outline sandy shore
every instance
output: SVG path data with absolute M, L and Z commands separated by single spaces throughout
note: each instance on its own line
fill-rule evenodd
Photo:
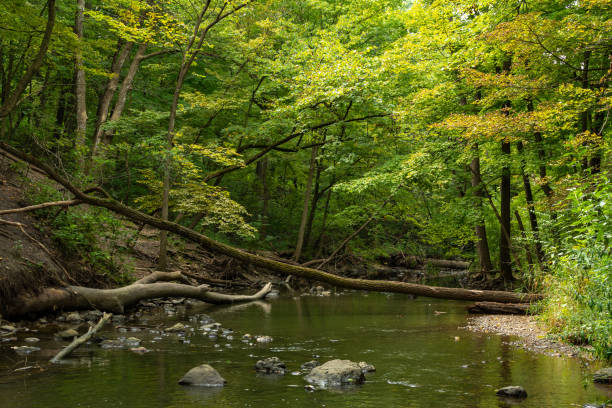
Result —
M 489 333 L 505 336 L 513 336 L 508 343 L 512 345 L 532 351 L 553 356 L 564 356 L 577 357 L 591 359 L 588 347 L 580 347 L 563 343 L 550 339 L 545 330 L 541 327 L 533 316 L 509 315 L 477 315 L 468 318 L 466 325 L 461 328 L 476 332 Z

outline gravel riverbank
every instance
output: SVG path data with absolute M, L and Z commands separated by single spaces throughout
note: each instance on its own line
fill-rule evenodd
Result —
M 505 336 L 509 336 L 508 343 L 514 346 L 528 350 L 553 356 L 564 356 L 577 357 L 591 359 L 588 347 L 580 347 L 556 341 L 550 338 L 547 333 L 539 324 L 533 316 L 513 315 L 476 315 L 468 318 L 466 325 L 460 328 L 476 332 L 489 333 Z

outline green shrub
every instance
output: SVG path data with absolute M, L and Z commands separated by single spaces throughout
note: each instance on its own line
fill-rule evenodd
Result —
M 557 334 L 566 340 L 576 344 L 589 344 L 593 346 L 597 355 L 604 359 L 612 360 L 612 252 L 610 244 L 612 240 L 612 186 L 605 176 L 599 176 L 594 180 L 570 188 L 565 207 L 560 213 L 555 226 L 559 237 L 554 244 L 550 244 L 549 252 L 552 256 L 551 266 L 551 274 L 545 283 L 547 297 L 543 307 L 543 316 Z M 598 186 L 591 192 L 593 185 Z

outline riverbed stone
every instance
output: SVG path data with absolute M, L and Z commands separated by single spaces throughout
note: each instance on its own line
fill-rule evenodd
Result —
M 221 387 L 225 385 L 226 381 L 213 367 L 207 364 L 203 364 L 189 370 L 179 381 L 178 384 L 190 386 L 213 387 Z
M 75 337 L 79 335 L 78 331 L 72 328 L 70 328 L 56 333 L 55 336 L 61 338 L 59 339 L 67 340 L 71 340 Z
M 376 370 L 375 366 L 371 364 L 362 361 L 358 363 L 358 364 L 361 369 L 363 373 L 375 372 Z
M 525 398 L 527 397 L 527 393 L 525 389 L 523 387 L 519 386 L 508 386 L 500 389 L 496 390 L 496 394 L 497 396 L 513 398 Z
M 166 332 L 178 332 L 185 331 L 187 328 L 184 324 L 179 322 L 174 325 L 170 327 L 165 329 Z
M 141 341 L 139 338 L 133 337 L 128 337 L 126 340 L 126 345 L 129 347 L 137 347 L 139 346 Z
M 82 321 L 82 318 L 79 312 L 71 312 L 66 315 L 66 321 L 69 322 L 78 322 Z
M 604 384 L 612 384 L 612 367 L 607 367 L 601 369 L 594 373 L 593 377 L 593 381 L 597 383 Z
M 305 371 L 307 371 L 309 372 L 314 368 L 320 365 L 320 363 L 316 360 L 312 360 L 302 364 L 300 368 Z
M 258 373 L 267 374 L 284 375 L 286 368 L 286 364 L 277 357 L 270 357 L 258 361 L 255 365 L 255 369 Z
M 327 362 L 320 366 L 313 368 L 309 374 L 305 378 L 306 381 L 317 386 L 322 388 L 329 387 L 336 387 L 346 385 L 361 384 L 366 380 L 359 364 L 348 360 L 335 359 Z
M 119 340 L 115 339 L 107 339 L 100 342 L 100 347 L 104 349 L 119 349 L 124 347 L 123 343 Z
M 15 346 L 11 347 L 16 353 L 22 355 L 26 355 L 36 351 L 39 351 L 40 349 L 39 347 L 29 346 Z

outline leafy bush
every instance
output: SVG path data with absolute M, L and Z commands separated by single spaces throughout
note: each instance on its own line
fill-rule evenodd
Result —
M 544 317 L 556 333 L 566 340 L 576 344 L 592 344 L 598 356 L 608 360 L 612 359 L 612 248 L 612 185 L 605 176 L 600 175 L 593 180 L 569 188 L 564 210 L 560 211 L 555 225 L 557 238 L 555 243 L 550 243 L 549 253 L 553 254 L 551 264 L 551 274 L 545 284 L 547 296 L 544 306 Z
M 122 231 L 122 224 L 106 209 L 90 207 L 71 207 L 66 209 L 50 208 L 37 211 L 37 215 L 50 227 L 50 233 L 51 237 L 66 256 L 72 259 L 81 261 L 98 274 L 107 276 L 118 284 L 127 283 L 130 279 L 130 275 L 116 256 L 124 249 L 116 244 L 117 240 L 121 241 Z M 57 190 L 48 184 L 39 183 L 30 187 L 28 191 L 28 199 L 34 203 L 60 200 L 64 199 Z

